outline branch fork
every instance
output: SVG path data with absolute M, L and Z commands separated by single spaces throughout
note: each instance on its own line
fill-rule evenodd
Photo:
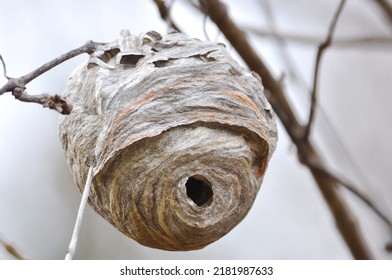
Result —
M 58 95 L 41 94 L 41 95 L 28 95 L 25 90 L 28 83 L 60 64 L 72 58 L 84 53 L 90 54 L 97 50 L 103 44 L 89 41 L 80 47 L 65 53 L 27 74 L 18 78 L 12 78 L 7 75 L 6 66 L 5 62 L 2 56 L 0 54 L 0 61 L 3 66 L 3 75 L 8 80 L 6 84 L 0 87 L 0 95 L 10 91 L 14 96 L 17 99 L 24 102 L 31 102 L 40 104 L 47 108 L 52 109 L 62 114 L 67 115 L 71 113 L 72 109 L 72 105 L 67 103 L 67 101 L 62 97 Z

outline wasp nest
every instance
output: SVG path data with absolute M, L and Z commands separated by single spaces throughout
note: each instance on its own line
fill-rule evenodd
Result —
M 75 107 L 70 116 L 60 117 L 60 139 L 77 186 L 82 192 L 90 165 L 94 168 L 93 184 L 89 199 L 90 205 L 104 218 L 120 231 L 143 245 L 168 250 L 190 250 L 202 248 L 226 234 L 244 218 L 250 209 L 258 192 L 269 160 L 276 146 L 277 134 L 274 114 L 264 95 L 260 79 L 244 69 L 230 57 L 224 45 L 192 39 L 180 33 L 169 34 L 164 36 L 152 31 L 136 36 L 124 31 L 120 40 L 105 45 L 90 56 L 89 61 L 74 71 L 69 80 L 65 93 L 67 100 Z

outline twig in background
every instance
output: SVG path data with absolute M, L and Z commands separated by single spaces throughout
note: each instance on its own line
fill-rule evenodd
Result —
M 0 56 L 0 60 L 2 64 L 3 70 L 3 75 L 7 80 L 11 78 L 7 75 L 7 73 L 6 64 L 1 54 Z
M 378 4 L 383 11 L 387 17 L 391 25 L 392 23 L 392 4 L 387 0 L 375 0 L 376 4 Z
M 338 176 L 329 170 L 324 166 L 321 166 L 316 163 L 310 162 L 309 162 L 305 164 L 317 172 L 319 172 L 330 179 L 333 180 L 341 185 L 346 189 L 356 196 L 366 204 L 384 223 L 388 226 L 390 231 L 392 232 L 392 221 L 380 210 L 378 208 L 372 201 L 355 186 L 347 181 Z
M 172 3 L 168 6 L 166 5 L 165 0 L 154 0 L 154 1 L 158 8 L 161 18 L 166 22 L 169 27 L 178 32 L 182 32 L 175 22 L 172 19 L 170 15 L 170 10 L 173 3 L 171 2 Z
M 307 124 L 304 130 L 303 141 L 308 141 L 310 133 L 314 120 L 315 113 L 317 105 L 317 94 L 319 75 L 320 66 L 322 57 L 326 49 L 330 46 L 332 42 L 332 38 L 336 27 L 337 22 L 345 4 L 346 0 L 341 0 L 337 9 L 334 15 L 331 23 L 329 27 L 328 34 L 324 42 L 321 43 L 318 48 L 315 65 L 313 80 L 313 84 L 311 98 L 311 102 L 309 116 Z
M 207 25 L 208 15 L 206 14 L 204 14 L 203 23 L 203 29 L 204 35 L 207 41 L 211 41 L 208 34 L 207 29 Z
M 296 69 L 295 64 L 292 60 L 289 53 L 287 52 L 286 43 L 309 45 L 319 45 L 322 39 L 317 36 L 291 33 L 284 33 L 277 29 L 275 22 L 268 0 L 264 0 L 259 3 L 263 5 L 263 10 L 266 14 L 266 17 L 269 22 L 270 29 L 262 30 L 264 29 L 249 27 L 243 27 L 243 29 L 258 36 L 265 38 L 270 38 L 277 41 L 279 50 L 288 70 L 288 76 L 293 79 L 304 93 L 308 93 L 308 89 L 304 80 L 300 75 L 297 75 L 298 71 Z M 386 47 L 390 48 L 392 44 L 392 39 L 388 37 L 369 37 L 347 38 L 334 38 L 333 43 L 328 48 L 339 47 L 337 48 L 355 47 Z M 345 153 L 346 157 L 355 171 L 356 176 L 360 177 L 361 182 L 370 189 L 370 185 L 357 164 L 349 153 L 347 148 L 331 123 L 323 108 L 319 104 L 318 110 L 333 136 L 341 148 L 341 151 Z
M 80 233 L 81 226 L 83 219 L 84 215 L 84 211 L 86 207 L 91 187 L 92 183 L 93 175 L 93 167 L 90 167 L 89 170 L 83 192 L 75 224 L 73 232 L 67 253 L 65 257 L 65 260 L 69 260 L 73 259 L 77 246 Z
M 303 92 L 307 93 L 308 89 L 304 80 L 301 76 L 296 73 L 300 72 L 296 69 L 295 63 L 292 60 L 290 55 L 287 51 L 285 38 L 281 37 L 278 29 L 275 22 L 268 0 L 264 0 L 259 3 L 263 6 L 263 10 L 267 19 L 272 32 L 276 37 L 278 50 L 288 70 L 288 74 L 299 86 Z M 387 224 L 392 232 L 392 223 L 385 214 L 380 211 L 374 203 L 364 194 L 359 190 L 359 188 L 350 183 L 328 170 L 327 170 L 325 166 L 317 166 L 310 162 L 307 165 L 321 172 L 347 189 L 361 200 L 382 220 Z M 338 135 L 327 117 L 323 112 L 322 107 L 319 107 L 320 112 L 324 115 L 325 120 L 334 134 L 338 141 L 340 145 L 344 147 L 344 146 Z M 350 161 L 354 169 L 358 170 L 358 167 L 353 159 L 347 153 L 347 157 Z
M 306 34 L 302 34 L 283 32 L 281 31 L 277 32 L 273 30 L 268 30 L 257 27 L 257 28 L 246 25 L 241 27 L 245 32 L 251 33 L 264 38 L 271 38 L 277 40 L 283 39 L 287 42 L 294 44 L 306 45 L 307 46 L 319 45 L 322 40 L 320 37 Z M 333 44 L 328 47 L 332 48 L 365 47 L 383 47 L 390 48 L 392 44 L 392 38 L 388 37 L 380 36 L 363 36 L 365 37 L 341 38 L 333 38 Z
M 275 79 L 269 70 L 250 44 L 243 32 L 237 26 L 232 20 L 228 14 L 224 5 L 219 0 L 205 0 L 200 3 L 208 5 L 207 12 L 212 20 L 224 34 L 228 40 L 237 51 L 249 68 L 259 74 L 262 78 L 266 91 L 270 92 L 269 100 L 293 142 L 296 146 L 300 157 L 305 158 L 311 158 L 318 164 L 325 166 L 310 140 L 304 143 L 302 133 L 303 129 L 287 100 L 284 92 L 280 84 Z M 324 175 L 309 168 L 335 219 L 336 224 L 339 231 L 355 259 L 372 259 L 373 256 L 361 233 L 360 228 L 356 219 L 339 190 L 337 182 L 329 179 Z
M 289 52 L 287 47 L 287 43 L 286 39 L 281 35 L 280 31 L 277 26 L 273 13 L 268 0 L 264 0 L 259 2 L 265 15 L 266 20 L 267 20 L 270 31 L 274 34 L 274 38 L 276 43 L 277 50 L 279 53 L 283 63 L 286 67 L 287 77 L 293 81 L 298 86 L 301 91 L 305 93 L 309 93 L 310 91 L 303 76 L 300 73 L 297 66 Z
M 309 163 L 308 166 L 311 168 L 333 180 L 342 186 L 356 196 L 363 202 L 388 226 L 390 233 L 392 233 L 392 222 L 376 205 L 364 194 L 355 186 L 339 177 L 337 175 L 326 169 L 326 167 L 316 165 L 316 164 Z M 392 242 L 388 242 L 385 246 L 386 251 L 392 252 Z
M 386 251 L 391 252 L 392 254 L 392 242 L 390 242 L 386 244 L 385 247 Z
M 26 258 L 20 253 L 11 245 L 7 243 L 1 239 L 0 240 L 0 244 L 4 247 L 6 251 L 17 259 L 21 260 L 25 260 Z

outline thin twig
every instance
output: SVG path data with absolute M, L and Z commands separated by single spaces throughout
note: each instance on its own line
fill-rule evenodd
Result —
M 9 79 L 5 85 L 0 88 L 0 96 L 6 92 L 12 92 L 16 87 L 23 88 L 30 82 L 36 78 L 41 75 L 60 64 L 72 58 L 84 53 L 88 53 L 89 54 L 95 51 L 100 44 L 101 43 L 96 43 L 92 41 L 89 41 L 80 47 L 63 54 L 56 58 L 46 63 L 40 67 L 29 73 L 19 78 L 13 78 Z
M 337 9 L 333 17 L 331 24 L 330 24 L 327 36 L 324 42 L 321 43 L 318 48 L 315 65 L 313 80 L 313 84 L 311 98 L 311 102 L 309 116 L 307 124 L 304 130 L 303 140 L 308 141 L 311 129 L 314 121 L 315 113 L 317 105 L 317 98 L 318 94 L 317 94 L 319 75 L 319 71 L 321 63 L 321 59 L 326 49 L 331 45 L 332 39 L 336 26 L 337 22 L 345 4 L 346 0 L 341 0 Z
M 287 72 L 287 76 L 293 80 L 299 87 L 302 92 L 308 93 L 309 91 L 308 87 L 305 80 L 302 76 L 298 70 L 296 63 L 293 60 L 287 48 L 287 42 L 283 36 L 282 37 L 278 28 L 271 8 L 268 0 L 260 1 L 260 5 L 262 5 L 262 9 L 264 13 L 270 29 L 275 35 L 274 40 L 275 38 L 277 49 L 282 60 L 286 66 Z
M 346 181 L 334 174 L 325 167 L 310 163 L 308 166 L 313 169 L 317 171 L 338 183 L 346 189 L 356 196 L 370 208 L 388 227 L 392 234 L 392 222 L 376 205 L 364 194 L 356 187 L 347 181 Z M 392 242 L 388 242 L 385 246 L 386 251 L 392 252 Z
M 263 10 L 268 21 L 271 34 L 273 34 L 273 38 L 277 41 L 277 47 L 285 63 L 288 70 L 288 74 L 300 87 L 304 93 L 308 92 L 306 84 L 302 77 L 298 73 L 295 68 L 295 64 L 292 60 L 290 55 L 287 51 L 286 46 L 286 38 L 282 36 L 275 23 L 272 11 L 269 4 L 269 0 L 265 0 L 260 2 L 263 6 Z M 382 220 L 386 223 L 392 231 L 392 223 L 384 213 L 382 213 L 372 201 L 355 186 L 330 171 L 325 168 L 327 167 L 317 166 L 318 170 L 337 182 L 356 196 L 361 200 Z M 362 182 L 367 182 L 366 178 L 363 178 L 363 174 L 359 170 L 357 164 L 347 152 L 347 149 L 344 149 L 345 146 L 324 112 L 323 107 L 319 105 L 318 110 L 324 118 L 324 120 L 329 127 L 335 138 L 338 141 L 339 145 L 343 147 L 343 151 L 359 177 L 362 177 Z M 355 41 L 349 42 L 348 40 L 344 43 L 364 43 L 365 38 L 361 38 L 360 41 Z M 334 46 L 338 43 L 338 39 L 334 38 L 333 43 L 330 47 Z M 383 38 L 386 39 L 392 44 L 391 38 Z M 316 168 L 317 167 L 311 164 L 312 168 Z M 318 43 L 320 40 L 316 39 Z
M 247 32 L 251 33 L 264 38 L 269 38 L 277 40 L 283 39 L 287 42 L 295 44 L 299 44 L 308 46 L 319 45 L 322 40 L 320 37 L 305 34 L 301 34 L 282 32 L 281 31 L 277 32 L 273 30 L 266 30 L 249 26 L 242 26 L 242 29 Z M 367 37 L 339 38 L 333 38 L 333 43 L 329 46 L 330 48 L 363 47 L 390 47 L 392 44 L 392 38 L 388 37 L 378 36 L 380 37 L 372 36 Z
M 314 163 L 310 161 L 307 164 L 310 168 L 324 175 L 338 183 L 348 190 L 362 201 L 381 219 L 389 228 L 392 233 L 392 221 L 380 210 L 378 208 L 372 201 L 355 186 L 347 181 L 338 176 L 329 170 L 324 166 L 320 166 L 318 163 Z
M 178 32 L 181 32 L 180 28 L 178 26 L 171 18 L 170 13 L 171 5 L 167 6 L 165 2 L 165 0 L 154 0 L 154 1 L 158 8 L 161 18 L 166 22 L 169 27 Z
M 20 254 L 16 248 L 11 245 L 7 243 L 1 239 L 0 240 L 0 245 L 1 243 L 6 250 L 6 251 L 14 257 L 19 260 L 24 260 L 26 259 L 21 253 Z
M 83 221 L 84 211 L 86 207 L 91 187 L 92 183 L 93 175 L 93 167 L 90 167 L 88 173 L 81 200 L 76 220 L 72 236 L 67 253 L 65 257 L 65 260 L 69 260 L 73 259 L 76 250 L 82 222 Z
M 102 44 L 91 41 L 89 41 L 80 47 L 63 54 L 56 58 L 46 63 L 40 67 L 29 73 L 21 77 L 17 78 L 9 78 L 6 84 L 0 88 L 0 95 L 1 95 L 7 92 L 12 92 L 15 97 L 21 101 L 28 102 L 33 102 L 38 103 L 44 106 L 55 110 L 63 114 L 69 114 L 71 110 L 72 106 L 68 104 L 65 100 L 58 96 L 41 95 L 37 96 L 32 96 L 25 93 L 25 88 L 27 84 L 33 80 L 51 69 L 64 62 L 68 60 L 81 54 L 86 53 L 90 54 L 96 50 Z M 3 68 L 6 66 L 3 60 Z
M 208 15 L 206 14 L 204 14 L 203 23 L 203 29 L 204 35 L 207 41 L 211 41 L 207 31 L 207 25 Z
M 11 78 L 7 75 L 7 73 L 6 64 L 1 54 L 0 56 L 0 60 L 2 64 L 3 70 L 3 75 L 7 80 Z
M 237 51 L 249 68 L 259 74 L 262 78 L 266 91 L 270 93 L 269 100 L 275 111 L 293 142 L 296 146 L 300 157 L 307 158 L 311 158 L 318 164 L 322 166 L 324 165 L 321 159 L 311 141 L 306 142 L 302 141 L 301 133 L 302 127 L 297 117 L 294 113 L 279 82 L 275 80 L 270 71 L 252 47 L 242 31 L 240 30 L 227 13 L 225 6 L 218 0 L 205 0 L 201 3 L 207 2 L 208 6 L 207 12 L 212 20 L 224 34 L 228 40 Z M 308 168 L 313 176 L 335 219 L 336 225 L 352 254 L 355 259 L 372 259 L 373 256 L 361 233 L 358 223 L 352 212 L 346 203 L 344 198 L 340 192 L 337 183 L 316 171 Z

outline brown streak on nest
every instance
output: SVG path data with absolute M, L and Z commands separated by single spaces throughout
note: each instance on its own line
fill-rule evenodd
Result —
M 264 115 L 263 115 L 254 103 L 248 98 L 243 95 L 239 92 L 232 91 L 228 90 L 225 90 L 224 92 L 229 95 L 232 96 L 237 99 L 247 104 L 248 105 L 254 110 L 256 114 L 261 120 L 265 119 Z
M 199 249 L 218 239 L 227 233 L 243 219 L 250 209 L 259 190 L 267 164 L 275 148 L 277 137 L 275 118 L 266 116 L 265 108 L 268 104 L 263 95 L 261 83 L 230 57 L 226 50 L 210 42 L 202 42 L 177 33 L 163 36 L 162 42 L 169 42 L 157 52 L 145 52 L 140 49 L 130 49 L 128 53 L 144 53 L 146 58 L 139 60 L 137 67 L 124 67 L 115 60 L 111 60 L 114 64 L 110 70 L 99 63 L 93 70 L 86 67 L 74 72 L 67 85 L 66 96 L 73 100 L 78 108 L 86 108 L 85 103 L 91 104 L 89 109 L 99 114 L 87 114 L 82 110 L 76 110 L 69 116 L 61 120 L 60 135 L 68 135 L 67 139 L 62 139 L 67 159 L 79 188 L 83 190 L 83 182 L 87 172 L 86 161 L 81 159 L 96 157 L 94 162 L 96 173 L 90 196 L 90 202 L 97 212 L 124 234 L 147 246 L 168 250 L 188 250 Z M 212 203 L 199 205 L 189 196 L 187 183 L 190 178 L 206 178 L 213 194 Z M 207 62 L 214 59 L 204 55 L 206 50 L 213 51 L 219 61 L 214 63 L 200 63 L 195 57 Z M 174 57 L 178 59 L 169 67 L 159 67 L 161 62 Z M 240 75 L 233 75 L 226 70 L 231 67 L 239 71 Z M 157 67 L 152 67 L 157 60 Z
M 180 82 L 176 82 L 172 84 L 163 88 L 158 91 L 150 91 L 144 96 L 128 106 L 127 106 L 115 116 L 112 127 L 109 133 L 104 146 L 103 151 L 106 152 L 108 148 L 122 121 L 142 106 L 148 103 L 153 100 L 158 96 L 176 88 L 179 85 L 186 86 L 186 84 Z

